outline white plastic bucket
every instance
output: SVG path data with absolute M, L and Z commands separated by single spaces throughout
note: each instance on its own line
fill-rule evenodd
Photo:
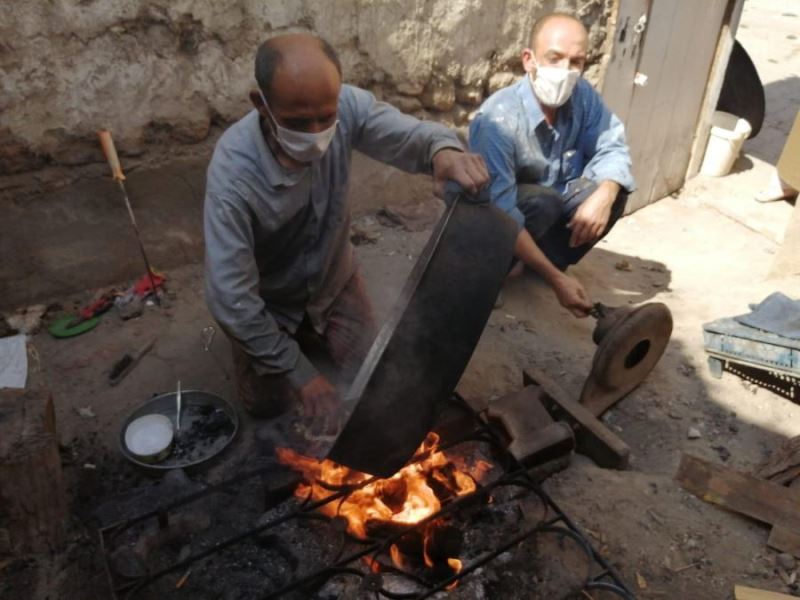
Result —
M 701 169 L 702 174 L 710 176 L 723 176 L 728 174 L 740 152 L 743 144 L 751 132 L 751 127 L 747 120 L 740 118 L 735 115 L 721 111 L 716 111 L 712 118 L 712 125 L 704 158 Z

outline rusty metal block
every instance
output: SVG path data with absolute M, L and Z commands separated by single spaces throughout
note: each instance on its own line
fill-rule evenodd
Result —
M 567 424 L 554 422 L 542 404 L 543 390 L 537 386 L 528 386 L 522 390 L 507 395 L 493 402 L 486 411 L 487 417 L 501 428 L 507 442 L 509 451 L 518 461 L 527 466 L 539 465 L 569 454 L 575 448 L 575 440 L 572 430 Z

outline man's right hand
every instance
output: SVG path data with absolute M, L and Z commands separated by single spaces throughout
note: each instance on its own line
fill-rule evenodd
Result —
M 298 393 L 303 407 L 305 417 L 309 419 L 313 428 L 312 434 L 316 436 L 321 435 L 333 435 L 338 434 L 340 414 L 339 410 L 341 404 L 338 392 L 334 386 L 322 375 L 317 375 L 301 388 Z
M 568 310 L 575 316 L 580 318 L 587 317 L 593 305 L 587 293 L 581 284 L 575 279 L 563 274 L 552 282 L 553 289 L 561 305 Z
M 581 284 L 576 280 L 568 276 L 554 266 L 537 245 L 526 229 L 522 228 L 519 233 L 514 248 L 514 254 L 529 267 L 538 273 L 553 289 L 561 305 L 577 317 L 586 317 L 593 306 L 588 295 Z

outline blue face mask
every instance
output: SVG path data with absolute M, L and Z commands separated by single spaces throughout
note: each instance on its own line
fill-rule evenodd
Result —
M 301 132 L 285 128 L 278 124 L 270 109 L 263 92 L 259 89 L 259 93 L 269 116 L 273 133 L 278 143 L 287 155 L 299 162 L 307 163 L 322 157 L 328 148 L 334 136 L 338 123 L 338 119 L 326 130 L 316 133 Z

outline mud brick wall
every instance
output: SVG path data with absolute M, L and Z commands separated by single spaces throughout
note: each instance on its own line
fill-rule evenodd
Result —
M 587 77 L 597 79 L 602 56 L 608 42 L 606 30 L 617 0 L 228 0 L 50 0 L 46 2 L 0 2 L 0 176 L 53 167 L 72 167 L 103 162 L 94 131 L 103 126 L 112 129 L 120 154 L 134 162 L 160 163 L 210 139 L 249 109 L 247 93 L 254 83 L 253 59 L 256 46 L 273 33 L 311 30 L 324 36 L 340 51 L 346 81 L 368 88 L 405 111 L 461 127 L 484 98 L 519 75 L 519 53 L 536 18 L 554 9 L 578 13 L 590 27 L 593 66 Z

